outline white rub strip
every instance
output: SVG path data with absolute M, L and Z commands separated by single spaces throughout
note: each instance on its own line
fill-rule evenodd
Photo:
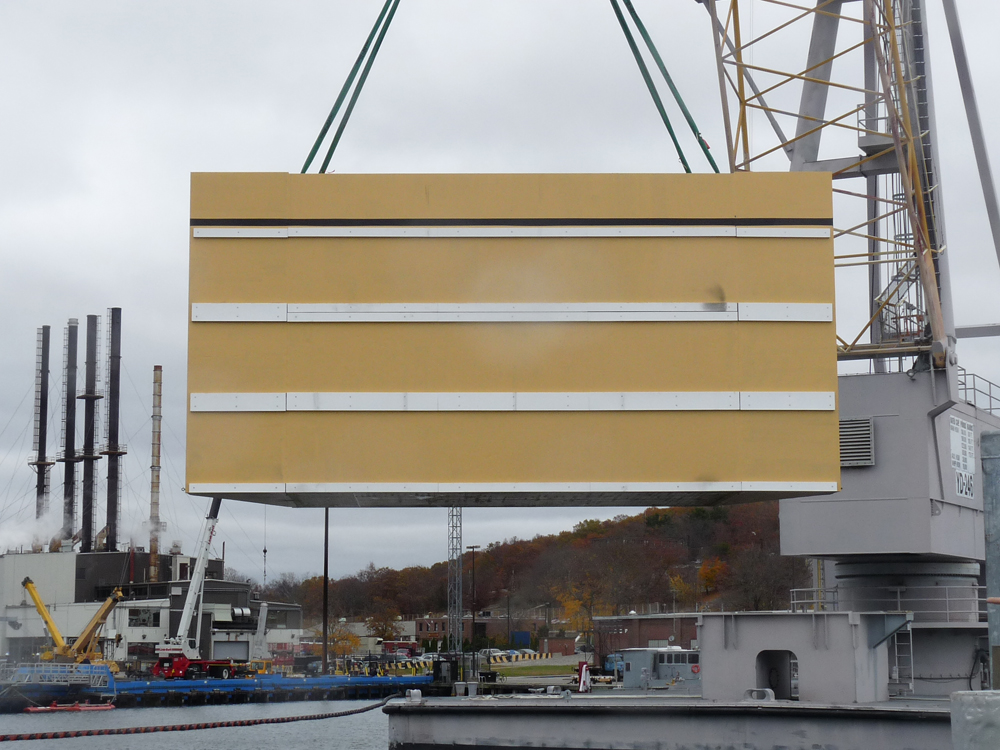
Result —
M 735 410 L 739 408 L 739 394 L 735 392 L 687 392 L 665 393 L 625 392 L 577 392 L 569 393 L 535 392 L 508 393 L 496 392 L 441 393 L 413 392 L 409 393 L 287 393 L 287 411 L 453 411 L 457 412 L 486 411 L 621 411 Z
M 477 412 L 646 411 L 833 411 L 837 405 L 834 392 L 429 392 L 317 392 L 313 393 L 192 393 L 190 399 L 191 412 L 278 412 L 282 411 L 391 412 Z
M 191 393 L 190 398 L 190 408 L 192 412 L 286 412 L 286 393 Z
M 737 237 L 736 226 L 629 226 L 409 226 L 405 227 L 387 226 L 341 227 L 288 227 L 288 237 L 317 238 L 501 238 L 606 238 L 631 237 Z
M 192 234 L 196 238 L 477 238 L 556 238 L 675 237 L 714 237 L 820 239 L 830 239 L 833 231 L 828 227 L 814 227 L 772 226 L 748 227 L 733 225 L 704 226 L 700 225 L 683 226 L 633 225 L 599 226 L 299 226 L 277 227 L 195 227 Z
M 692 303 L 650 302 L 633 303 L 627 302 L 567 302 L 557 303 L 539 302 L 505 303 L 492 302 L 482 303 L 448 303 L 444 302 L 424 303 L 351 303 L 299 304 L 289 303 L 288 312 L 333 313 L 356 313 L 377 312 L 381 313 L 406 312 L 430 313 L 434 312 L 465 313 L 548 312 L 642 312 L 721 313 L 737 311 L 737 303 Z
M 611 303 L 599 302 L 577 303 L 537 303 L 192 303 L 191 318 L 192 322 L 447 322 L 684 322 L 710 321 L 783 322 L 833 322 L 833 305 L 826 303 Z
M 264 494 L 413 493 L 575 493 L 594 492 L 627 493 L 661 492 L 668 493 L 739 492 L 773 492 L 830 493 L 839 490 L 837 482 L 736 482 L 567 482 L 505 483 L 316 483 L 256 484 L 194 483 L 188 487 L 191 494 Z
M 284 303 L 192 303 L 191 322 L 286 322 L 288 305 Z
M 195 238 L 251 238 L 255 239 L 268 238 L 274 238 L 287 239 L 289 235 L 289 227 L 201 227 L 193 229 Z
M 786 238 L 809 239 L 831 239 L 833 230 L 829 227 L 751 227 L 737 226 L 736 231 L 737 238 Z
M 745 411 L 833 411 L 836 407 L 836 398 L 834 392 L 740 392 L 740 410 Z
M 740 321 L 755 322 L 833 322 L 833 305 L 828 303 L 738 303 L 738 316 Z

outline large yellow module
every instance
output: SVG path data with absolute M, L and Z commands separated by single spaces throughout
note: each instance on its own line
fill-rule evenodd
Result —
M 196 174 L 192 176 L 187 467 L 189 493 L 288 505 L 705 505 L 834 492 L 839 480 L 831 177 L 821 173 L 729 175 L 370 175 Z

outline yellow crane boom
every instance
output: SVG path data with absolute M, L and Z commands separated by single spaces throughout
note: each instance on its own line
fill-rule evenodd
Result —
M 22 582 L 22 586 L 27 590 L 54 643 L 54 647 L 51 657 L 42 657 L 79 662 L 96 659 L 98 655 L 94 647 L 97 636 L 114 608 L 124 597 L 120 588 L 116 588 L 100 607 L 70 647 L 57 627 L 31 579 L 27 576 Z
M 96 655 L 94 648 L 96 638 L 108 617 L 115 607 L 124 597 L 120 588 L 115 588 L 82 631 L 71 648 L 71 653 L 75 656 L 77 661 L 87 658 L 91 658 Z
M 65 640 L 52 618 L 46 606 L 40 596 L 33 582 L 28 576 L 22 582 L 22 586 L 26 589 L 36 607 L 36 609 L 46 626 L 55 646 L 55 653 L 59 654 L 65 652 L 67 648 Z

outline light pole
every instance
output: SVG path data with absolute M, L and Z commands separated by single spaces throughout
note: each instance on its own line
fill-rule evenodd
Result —
M 472 613 L 472 631 L 470 637 L 470 643 L 473 653 L 473 658 L 475 661 L 476 651 L 475 646 L 476 624 L 476 595 L 475 572 L 475 551 L 480 548 L 480 545 L 468 545 L 466 548 L 472 552 L 471 568 L 472 580 L 471 605 Z
M 508 648 L 512 647 L 511 646 L 511 624 L 510 601 L 510 589 L 509 586 L 506 592 L 507 596 L 507 640 Z

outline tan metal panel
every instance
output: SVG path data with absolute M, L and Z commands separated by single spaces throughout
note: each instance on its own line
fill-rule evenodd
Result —
M 759 237 L 754 226 L 819 226 L 832 215 L 830 175 L 199 175 L 192 177 L 192 221 L 200 226 L 278 227 L 235 238 L 191 238 L 191 303 L 274 304 L 402 303 L 834 303 L 832 240 L 797 236 Z M 788 486 L 831 487 L 839 480 L 837 412 L 763 411 L 443 412 L 378 412 L 188 413 L 188 485 L 225 485 L 227 497 L 302 504 L 348 503 L 342 495 L 288 495 L 285 486 L 423 486 L 422 490 L 366 493 L 365 504 L 434 504 L 464 500 L 425 490 L 436 485 L 490 487 L 613 486 L 685 486 L 685 492 L 517 492 L 469 493 L 466 501 L 490 503 L 701 503 L 788 496 Z M 835 327 L 830 321 L 347 323 L 260 322 L 268 316 L 254 315 L 254 322 L 189 322 L 189 392 L 206 394 L 313 393 L 431 393 L 836 392 Z M 731 237 L 298 237 L 281 229 L 333 221 L 450 220 L 671 220 L 738 227 Z M 726 492 L 701 492 L 696 488 L 725 486 Z
M 543 302 L 654 301 L 687 302 L 827 302 L 833 300 L 832 240 L 729 238 L 417 239 L 406 238 L 344 239 L 193 239 L 191 257 L 191 302 Z
M 833 323 L 757 323 L 686 322 L 665 324 L 655 323 L 402 324 L 362 323 L 351 324 L 223 323 L 190 325 L 189 351 L 192 361 L 203 365 L 189 369 L 189 392 L 452 391 L 790 391 L 833 391 L 837 389 Z
M 433 174 L 373 175 L 369 174 L 313 175 L 262 173 L 196 173 L 192 175 L 192 219 L 254 218 L 299 219 L 338 217 L 377 219 L 502 218 L 824 218 L 832 217 L 832 194 L 828 173 L 752 173 L 729 175 L 629 174 Z
M 206 482 L 357 482 L 439 482 L 678 481 L 831 481 L 829 453 L 838 454 L 837 412 L 611 412 L 509 413 L 291 412 L 280 414 L 189 413 L 189 481 Z

